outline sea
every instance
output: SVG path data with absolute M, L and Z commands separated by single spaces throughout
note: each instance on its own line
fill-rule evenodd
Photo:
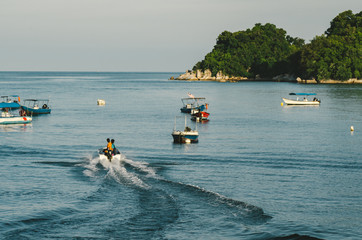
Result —
M 176 77 L 181 73 L 169 72 L 0 72 L 0 95 L 19 95 L 23 104 L 23 99 L 50 99 L 51 114 L 34 116 L 31 124 L 0 125 L 0 239 L 250 239 L 254 240 L 309 239 L 362 239 L 362 85 L 348 84 L 299 84 L 287 82 L 218 82 L 169 80 L 171 76 Z M 204 123 L 190 122 L 190 115 L 181 112 L 182 98 L 188 97 L 187 93 L 206 98 L 210 121 Z M 285 106 L 281 98 L 292 92 L 316 93 L 321 102 L 320 106 Z M 199 142 L 191 144 L 175 144 L 171 135 L 173 129 L 183 129 L 186 125 L 199 132 Z M 105 147 L 107 138 L 113 139 L 122 156 L 120 161 L 100 161 L 97 150 Z M 104 106 L 97 105 L 98 98 L 106 101 Z

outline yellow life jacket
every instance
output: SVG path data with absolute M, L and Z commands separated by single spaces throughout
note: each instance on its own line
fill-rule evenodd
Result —
M 108 142 L 107 147 L 108 150 L 113 151 L 112 144 L 111 142 Z

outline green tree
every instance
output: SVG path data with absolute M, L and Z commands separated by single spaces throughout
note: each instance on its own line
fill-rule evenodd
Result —
M 304 40 L 297 38 L 293 38 L 287 35 L 285 30 L 277 28 L 275 25 L 268 23 L 264 25 L 258 23 L 251 29 L 244 31 L 240 31 L 233 33 L 225 31 L 218 36 L 216 43 L 212 52 L 206 55 L 205 59 L 195 65 L 193 69 L 210 69 L 214 76 L 220 70 L 229 75 L 234 76 L 241 76 L 250 77 L 260 75 L 263 77 L 271 77 L 277 74 L 284 73 L 291 65 L 287 63 L 289 57 L 304 45 Z
M 326 30 L 324 35 L 316 36 L 310 43 L 306 44 L 303 39 L 298 38 L 294 38 L 286 34 L 286 31 L 272 24 L 268 23 L 264 25 L 258 23 L 251 29 L 235 32 L 224 31 L 217 37 L 216 44 L 211 52 L 207 54 L 203 60 L 195 64 L 194 69 L 210 69 L 214 77 L 219 70 L 230 76 L 254 77 L 258 75 L 265 78 L 270 78 L 277 75 L 286 73 L 305 78 L 313 78 L 317 80 L 328 79 L 334 79 L 345 80 L 351 78 L 360 78 L 362 73 L 362 12 L 354 14 L 349 10 L 341 13 L 332 20 L 329 28 Z
M 362 21 L 361 12 L 354 15 L 350 10 L 341 13 L 332 20 L 330 27 L 326 30 L 325 35 L 318 36 L 311 41 L 311 43 L 304 46 L 301 51 L 300 65 L 302 70 L 302 76 L 306 78 L 314 78 L 318 80 L 327 79 L 347 80 L 351 78 L 360 78 L 360 73 L 362 69 L 361 62 L 362 44 L 361 46 L 362 35 L 361 31 Z

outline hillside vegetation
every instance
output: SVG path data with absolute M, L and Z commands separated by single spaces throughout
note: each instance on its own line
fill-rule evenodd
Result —
M 218 71 L 230 76 L 238 76 L 252 78 L 260 77 L 263 78 L 271 78 L 278 75 L 287 74 L 297 77 L 320 80 L 325 79 L 331 79 L 346 80 L 352 78 L 361 78 L 362 70 L 362 64 L 361 60 L 362 54 L 362 12 L 354 14 L 350 10 L 341 13 L 332 20 L 329 27 L 323 35 L 315 37 L 310 43 L 306 44 L 303 39 L 287 35 L 286 31 L 272 24 L 268 23 L 264 25 L 260 24 L 256 24 L 253 28 L 245 31 L 231 32 L 225 31 L 220 34 L 212 51 L 205 56 L 205 59 L 197 63 L 193 68 L 193 70 L 201 69 L 202 70 L 210 69 L 214 77 Z

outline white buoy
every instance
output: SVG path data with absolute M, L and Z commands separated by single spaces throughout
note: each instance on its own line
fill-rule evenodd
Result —
M 352 125 L 350 128 L 351 131 L 354 131 L 354 127 Z
M 101 99 L 98 99 L 97 101 L 97 105 L 105 105 L 105 100 Z

